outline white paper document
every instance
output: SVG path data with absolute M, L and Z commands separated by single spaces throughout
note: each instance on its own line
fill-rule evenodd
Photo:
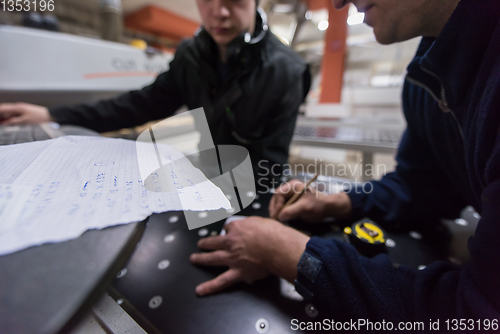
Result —
M 98 137 L 68 136 L 45 141 L 5 146 L 0 146 L 0 255 L 49 242 L 58 242 L 76 238 L 89 229 L 99 229 L 114 225 L 140 221 L 154 213 L 177 210 L 206 211 L 232 207 L 223 192 L 211 182 L 178 151 L 168 145 L 144 143 L 127 140 Z M 148 190 L 144 185 L 148 178 L 153 181 L 162 165 L 168 171 L 167 180 L 171 185 L 165 189 Z

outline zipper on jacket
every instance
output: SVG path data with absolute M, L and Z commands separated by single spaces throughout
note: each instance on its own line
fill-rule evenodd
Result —
M 449 107 L 447 102 L 444 89 L 442 85 L 441 86 L 441 99 L 439 102 L 439 106 L 443 112 L 447 113 L 452 111 Z
M 439 77 L 432 72 L 423 68 L 424 67 L 420 67 L 422 71 L 432 76 L 439 82 L 441 90 L 441 94 L 440 98 L 438 98 L 434 95 L 433 94 L 434 97 L 437 101 L 441 110 L 446 113 L 451 112 L 451 110 L 448 105 L 445 94 L 444 87 Z
M 440 106 L 442 110 L 446 113 L 450 113 L 456 124 L 462 140 L 463 145 L 465 142 L 462 128 L 454 112 L 449 107 L 446 99 L 445 92 L 444 88 L 440 81 L 441 89 L 441 100 L 442 106 Z
M 439 78 L 433 73 L 427 70 L 420 68 L 425 72 L 430 75 L 431 75 L 437 79 L 440 85 L 441 89 L 441 96 L 439 99 L 428 86 L 408 76 L 408 74 L 406 78 L 409 82 L 421 87 L 427 91 L 436 101 L 443 112 L 451 114 L 452 118 L 453 118 L 459 132 L 463 145 L 465 145 L 465 141 L 462 129 L 460 124 L 454 112 L 449 107 L 446 99 L 445 92 L 444 88 Z

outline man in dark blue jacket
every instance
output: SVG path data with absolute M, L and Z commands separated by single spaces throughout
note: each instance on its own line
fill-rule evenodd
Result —
M 456 217 L 465 205 L 472 205 L 482 216 L 474 236 L 469 241 L 471 263 L 463 267 L 444 262 L 433 263 L 424 270 L 416 271 L 402 266 L 395 268 L 386 255 L 380 255 L 372 259 L 359 256 L 353 247 L 341 242 L 308 237 L 273 220 L 253 218 L 229 224 L 227 236 L 202 239 L 199 246 L 216 252 L 192 255 L 193 263 L 214 265 L 227 264 L 231 269 L 214 280 L 202 284 L 196 289 L 199 294 L 212 293 L 236 281 L 257 279 L 272 273 L 295 282 L 298 291 L 306 298 L 310 298 L 322 313 L 336 319 L 369 319 L 373 321 L 423 321 L 427 324 L 430 319 L 468 319 L 466 329 L 478 332 L 478 322 L 471 323 L 470 319 L 496 319 L 497 327 L 500 316 L 500 149 L 500 2 L 496 0 L 352 0 L 358 9 L 366 14 L 365 21 L 373 27 L 378 41 L 386 44 L 424 35 L 414 60 L 409 66 L 403 92 L 403 106 L 408 125 L 398 150 L 396 171 L 387 175 L 381 181 L 372 181 L 373 191 L 369 194 L 358 191 L 329 195 L 308 192 L 295 204 L 280 210 L 288 197 L 305 186 L 297 181 L 282 186 L 270 203 L 270 215 L 277 213 L 280 221 L 298 218 L 308 221 L 319 221 L 328 216 L 356 218 L 367 216 L 384 225 L 399 224 L 428 224 L 445 217 Z M 333 0 L 339 9 L 351 0 Z

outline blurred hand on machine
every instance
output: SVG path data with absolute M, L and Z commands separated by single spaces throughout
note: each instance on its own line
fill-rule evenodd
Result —
M 53 121 L 47 107 L 24 103 L 4 103 L 0 105 L 0 125 L 26 125 L 39 124 L 47 122 Z
M 257 217 L 250 217 L 243 220 L 235 221 L 225 225 L 226 235 L 202 238 L 198 243 L 198 248 L 213 251 L 206 253 L 196 253 L 191 255 L 190 259 L 193 264 L 208 266 L 229 266 L 228 270 L 212 280 L 202 283 L 196 287 L 196 294 L 201 295 L 212 294 L 238 282 L 245 281 L 249 283 L 273 274 L 286 279 L 292 283 L 297 277 L 297 266 L 309 240 L 308 236 L 296 230 L 286 226 L 274 220 Z
M 324 194 L 311 187 L 294 203 L 283 208 L 284 204 L 296 193 L 300 192 L 304 189 L 305 184 L 297 180 L 292 180 L 280 186 L 276 191 L 269 204 L 269 213 L 271 217 L 277 216 L 278 221 L 286 221 L 294 219 L 299 219 L 306 222 L 316 223 L 321 222 L 327 217 L 342 218 L 348 218 L 351 211 L 351 204 L 349 196 L 343 192 L 335 194 Z

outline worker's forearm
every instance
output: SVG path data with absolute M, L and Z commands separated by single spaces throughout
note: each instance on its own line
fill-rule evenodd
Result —
M 268 252 L 269 256 L 265 261 L 267 268 L 274 274 L 285 279 L 290 282 L 294 282 L 297 276 L 297 266 L 310 238 L 306 235 L 292 228 L 284 226 L 281 233 L 274 235 L 273 240 L 267 241 L 270 243 Z

